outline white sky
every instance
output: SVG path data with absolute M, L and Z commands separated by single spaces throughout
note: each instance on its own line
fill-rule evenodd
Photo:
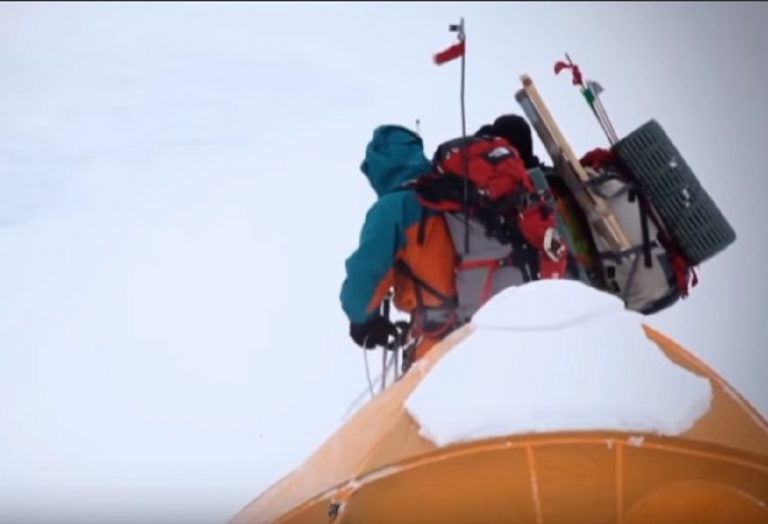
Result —
M 439 142 L 459 134 L 458 62 L 435 68 L 430 56 L 455 41 L 446 27 L 464 15 L 468 27 L 467 102 L 469 131 L 505 112 L 519 111 L 513 97 L 521 73 L 531 74 L 576 151 L 606 144 L 577 90 L 551 69 L 565 51 L 607 89 L 603 100 L 621 135 L 656 117 L 740 235 L 735 245 L 701 267 L 701 282 L 688 300 L 648 321 L 686 346 L 723 375 L 764 414 L 768 414 L 766 331 L 768 283 L 764 272 L 768 183 L 758 156 L 766 144 L 768 62 L 760 54 L 768 45 L 768 7 L 760 3 L 538 4 L 472 2 L 351 4 L 251 3 L 0 4 L 0 513 L 94 507 L 190 513 L 224 520 L 303 459 L 337 427 L 347 406 L 365 385 L 362 356 L 350 340 L 337 297 L 345 259 L 356 244 L 363 215 L 375 197 L 357 168 L 374 127 L 385 122 L 410 125 L 420 117 L 429 155 Z

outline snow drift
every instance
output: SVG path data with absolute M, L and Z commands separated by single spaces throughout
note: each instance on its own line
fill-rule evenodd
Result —
M 421 435 L 441 446 L 474 439 L 508 435 L 566 430 L 615 430 L 677 435 L 687 430 L 709 409 L 712 395 L 709 381 L 677 366 L 656 349 L 643 330 L 641 315 L 626 310 L 617 298 L 574 281 L 550 281 L 537 282 L 504 291 L 488 303 L 475 317 L 476 331 L 441 360 L 406 401 L 407 410 L 421 426 Z

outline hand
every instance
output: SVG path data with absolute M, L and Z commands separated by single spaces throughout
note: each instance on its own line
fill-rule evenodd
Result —
M 378 346 L 386 346 L 390 343 L 390 339 L 394 339 L 399 334 L 396 326 L 387 319 L 379 315 L 377 315 L 363 323 L 350 323 L 350 335 L 357 345 L 365 349 L 372 349 Z

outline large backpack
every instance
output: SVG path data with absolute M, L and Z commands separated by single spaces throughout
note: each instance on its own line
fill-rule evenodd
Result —
M 517 151 L 504 138 L 488 136 L 474 136 L 451 140 L 440 145 L 433 156 L 431 173 L 414 181 L 411 185 L 423 207 L 443 212 L 452 238 L 457 259 L 456 272 L 456 286 L 458 297 L 458 317 L 463 322 L 469 321 L 474 313 L 491 297 L 507 287 L 519 285 L 534 279 L 558 277 L 557 272 L 564 272 L 565 261 L 551 261 L 540 254 L 546 231 L 556 227 L 556 216 L 545 191 L 536 190 Z
M 612 152 L 605 150 L 595 149 L 580 159 L 591 179 L 587 184 L 591 190 L 605 199 L 631 244 L 630 248 L 620 252 L 613 251 L 605 238 L 589 226 L 598 266 L 601 272 L 600 282 L 592 282 L 597 287 L 601 287 L 622 299 L 628 309 L 651 315 L 668 307 L 687 295 L 689 279 L 696 285 L 695 273 L 669 237 L 646 196 L 631 177 L 623 170 Z

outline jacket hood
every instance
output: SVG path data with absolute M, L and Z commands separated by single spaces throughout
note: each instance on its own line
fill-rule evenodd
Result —
M 430 169 L 430 164 L 423 151 L 423 140 L 414 132 L 401 126 L 393 125 L 385 125 L 377 127 L 374 131 L 373 136 L 367 147 L 365 158 L 360 167 L 361 171 L 365 174 L 378 197 L 395 190 L 405 182 L 427 173 Z

